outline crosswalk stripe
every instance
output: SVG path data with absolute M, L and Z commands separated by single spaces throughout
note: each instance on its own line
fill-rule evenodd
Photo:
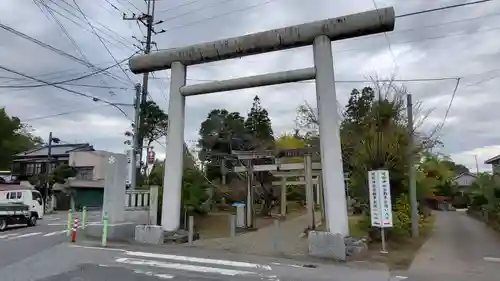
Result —
M 49 237 L 50 236 L 62 234 L 68 232 L 65 230 L 61 230 L 63 231 L 57 231 L 45 234 L 46 235 L 42 235 L 45 237 Z
M 255 268 L 267 270 L 271 270 L 271 267 L 267 265 L 256 264 L 252 263 L 231 261 L 225 260 L 220 260 L 204 258 L 192 257 L 163 254 L 154 253 L 138 252 L 128 251 L 124 254 L 131 256 L 146 258 L 153 258 L 171 260 L 186 262 L 202 263 L 207 264 L 222 265 L 227 266 L 247 268 Z
M 151 260 L 147 260 L 131 258 L 118 258 L 115 262 L 134 265 L 139 265 L 169 269 L 173 269 L 180 270 L 197 272 L 202 273 L 212 273 L 224 275 L 228 276 L 247 275 L 251 275 L 256 273 L 253 272 L 238 270 L 220 268 L 200 266 L 191 265 L 187 264 L 171 263 L 157 261 Z
M 8 240 L 12 240 L 22 238 L 34 236 L 42 234 L 42 232 L 33 232 L 35 233 L 31 233 L 23 234 L 21 235 L 8 238 Z

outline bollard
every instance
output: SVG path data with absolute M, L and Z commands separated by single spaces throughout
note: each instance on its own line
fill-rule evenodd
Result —
M 67 229 L 67 235 L 69 238 L 71 231 L 71 226 L 73 214 L 72 213 L 72 209 L 69 209 L 68 212 Z
M 229 225 L 230 237 L 235 237 L 236 235 L 236 216 L 235 214 L 231 214 L 230 216 L 229 214 Z
M 102 238 L 101 245 L 102 247 L 106 247 L 107 245 L 107 236 L 108 220 L 108 216 L 106 212 L 103 217 L 103 227 Z
M 192 244 L 193 243 L 194 229 L 194 218 L 193 216 L 189 216 L 188 225 L 188 244 Z
M 87 212 L 87 208 L 85 205 L 82 210 L 82 214 L 81 221 L 82 229 L 84 230 L 86 226 L 86 220 Z
M 279 252 L 279 241 L 280 237 L 279 233 L 280 227 L 280 221 L 277 219 L 275 219 L 274 222 L 274 228 L 273 243 L 273 247 L 276 252 Z
M 72 231 L 71 238 L 71 242 L 75 243 L 76 241 L 76 234 L 78 226 L 78 218 L 75 218 L 74 221 Z

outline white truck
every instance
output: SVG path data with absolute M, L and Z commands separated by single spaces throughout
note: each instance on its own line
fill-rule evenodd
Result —
M 26 224 L 29 226 L 36 226 L 37 220 L 42 218 L 44 214 L 44 206 L 41 194 L 38 191 L 31 188 L 17 185 L 0 185 L 0 231 L 5 230 L 10 225 Z

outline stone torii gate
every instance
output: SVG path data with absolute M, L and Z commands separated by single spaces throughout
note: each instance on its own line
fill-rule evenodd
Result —
M 391 7 L 308 23 L 232 38 L 188 46 L 164 50 L 145 55 L 134 56 L 129 62 L 131 71 L 136 74 L 167 69 L 171 69 L 170 93 L 168 112 L 169 117 L 164 182 L 162 221 L 162 228 L 167 231 L 176 231 L 179 227 L 181 204 L 181 190 L 183 167 L 183 146 L 185 115 L 185 97 L 196 95 L 316 79 L 316 93 L 320 123 L 328 126 L 320 126 L 321 160 L 323 172 L 322 183 L 324 188 L 326 221 L 327 231 L 345 236 L 349 234 L 339 132 L 339 120 L 335 87 L 331 42 L 334 41 L 390 31 L 394 30 L 395 18 L 394 9 Z M 285 71 L 274 73 L 186 86 L 186 67 L 192 65 L 306 46 L 313 45 L 314 59 L 314 67 Z

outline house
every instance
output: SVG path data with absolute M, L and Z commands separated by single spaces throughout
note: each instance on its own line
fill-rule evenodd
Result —
M 14 155 L 12 171 L 12 174 L 18 177 L 20 181 L 28 181 L 31 177 L 42 174 L 45 174 L 47 170 L 47 165 L 49 161 L 48 156 L 48 145 L 46 145 Z M 69 156 L 70 152 L 83 151 L 94 151 L 93 147 L 87 143 L 81 144 L 56 144 L 51 145 L 51 163 L 52 169 L 62 164 L 69 164 Z
M 65 186 L 60 186 L 54 187 L 54 190 L 61 190 L 64 188 L 68 188 L 74 191 L 74 203 L 76 208 L 78 209 L 84 206 L 92 208 L 101 208 L 103 203 L 104 185 L 105 171 L 108 159 L 114 153 L 106 151 L 95 150 L 93 151 L 71 151 L 69 154 L 69 164 L 76 169 L 76 176 L 67 180 Z
M 467 193 L 476 179 L 477 179 L 477 175 L 469 172 L 465 172 L 460 174 L 453 179 L 454 182 L 457 187 L 456 192 L 458 192 L 462 194 Z
M 67 192 L 62 192 L 68 189 L 73 191 L 74 207 L 79 208 L 83 206 L 101 208 L 103 200 L 105 170 L 107 159 L 114 153 L 96 150 L 89 144 L 64 144 L 60 145 L 52 145 L 51 150 L 52 159 L 51 164 L 53 169 L 62 164 L 66 164 L 74 167 L 76 171 L 75 178 L 69 178 L 64 185 L 56 184 L 53 186 L 52 207 L 60 210 L 69 209 L 71 205 L 70 198 Z M 24 185 L 30 185 L 28 181 L 30 177 L 46 173 L 48 147 L 44 146 L 39 148 L 28 151 L 15 155 L 13 166 L 14 174 L 19 176 Z
M 485 161 L 485 164 L 489 164 L 492 165 L 492 171 L 494 175 L 496 175 L 500 174 L 500 155 L 498 155 Z

